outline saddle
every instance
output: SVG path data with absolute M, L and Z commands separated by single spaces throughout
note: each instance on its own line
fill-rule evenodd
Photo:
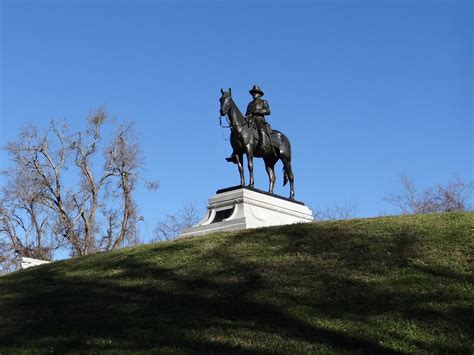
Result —
M 260 142 L 260 139 L 257 126 L 253 132 L 254 138 L 257 143 L 257 147 L 262 147 L 257 149 L 257 153 L 263 153 L 262 148 L 266 149 L 265 148 L 269 145 L 271 150 L 279 150 L 280 146 L 281 137 L 279 136 L 281 132 L 272 130 L 271 126 L 266 121 L 264 130 L 263 128 L 262 136 L 263 142 Z
M 258 133 L 259 127 L 259 126 L 253 116 L 248 116 L 246 117 L 245 118 L 247 123 L 249 127 L 253 128 L 252 133 L 256 142 L 260 145 L 260 138 Z M 260 124 L 266 125 L 263 129 L 264 135 L 263 133 L 262 137 L 264 141 L 262 145 L 269 144 L 269 134 L 272 135 L 273 131 L 271 128 L 270 124 L 264 120 Z

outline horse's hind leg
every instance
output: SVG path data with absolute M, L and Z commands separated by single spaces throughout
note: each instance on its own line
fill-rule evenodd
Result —
M 245 186 L 245 181 L 243 165 L 242 166 L 243 160 L 243 154 L 235 154 L 235 158 L 237 162 L 238 167 L 240 176 L 240 184 L 241 186 Z
M 249 182 L 249 187 L 254 187 L 254 174 L 253 170 L 254 166 L 253 161 L 253 152 L 250 146 L 247 146 L 246 149 L 247 160 L 248 164 L 249 176 L 250 181 Z
M 274 171 L 274 166 L 276 162 L 274 161 L 269 161 L 265 160 L 265 165 L 269 179 L 269 193 L 273 193 L 274 188 L 274 184 L 276 180 L 276 177 Z

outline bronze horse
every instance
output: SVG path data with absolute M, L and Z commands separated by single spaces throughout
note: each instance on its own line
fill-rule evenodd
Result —
M 253 162 L 253 158 L 263 158 L 270 183 L 268 192 L 273 193 L 274 184 L 276 179 L 274 171 L 274 167 L 278 160 L 282 160 L 283 166 L 284 180 L 283 187 L 290 181 L 290 199 L 294 199 L 294 178 L 291 166 L 291 144 L 287 137 L 282 133 L 276 130 L 271 131 L 270 135 L 271 143 L 268 136 L 264 138 L 263 150 L 256 150 L 258 143 L 258 133 L 255 127 L 242 114 L 233 100 L 231 94 L 231 89 L 227 92 L 221 89 L 222 96 L 220 98 L 220 116 L 228 116 L 229 125 L 231 129 L 231 135 L 230 140 L 235 158 L 234 162 L 238 165 L 240 175 L 241 185 L 245 186 L 245 180 L 243 166 L 243 155 L 247 155 L 248 168 L 250 176 L 249 186 L 254 187 Z

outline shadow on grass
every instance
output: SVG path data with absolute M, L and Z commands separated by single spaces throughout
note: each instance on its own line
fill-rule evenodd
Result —
M 395 312 L 401 319 L 416 319 L 427 324 L 433 321 L 448 325 L 465 310 L 453 307 L 443 313 L 423 312 L 423 305 L 440 301 L 455 304 L 462 296 L 444 293 L 439 290 L 417 292 L 418 282 L 432 282 L 440 276 L 429 271 L 409 269 L 418 273 L 418 278 L 405 280 L 401 285 L 372 284 L 358 277 L 366 275 L 384 275 L 407 267 L 411 260 L 418 257 L 417 240 L 412 230 L 401 228 L 392 235 L 368 243 L 349 225 L 330 229 L 296 225 L 290 228 L 272 228 L 233 235 L 213 244 L 207 249 L 200 249 L 186 241 L 165 244 L 129 254 L 125 252 L 115 253 L 103 258 L 87 258 L 69 263 L 70 267 L 57 263 L 34 270 L 19 273 L 0 282 L 0 312 L 9 312 L 8 318 L 0 316 L 0 349 L 29 348 L 44 351 L 65 352 L 71 349 L 75 351 L 193 351 L 281 353 L 321 350 L 370 353 L 398 353 L 377 341 L 377 334 L 360 335 L 361 331 L 337 330 L 315 325 L 314 319 L 367 321 L 374 316 L 392 317 Z M 448 344 L 438 344 L 435 350 L 448 352 L 464 350 Z M 432 344 L 412 341 L 412 345 L 420 349 L 433 350 Z M 292 309 L 296 304 L 309 312 L 304 317 Z M 299 293 L 287 285 L 304 287 L 307 292 Z M 457 323 L 462 331 L 466 331 L 467 323 Z

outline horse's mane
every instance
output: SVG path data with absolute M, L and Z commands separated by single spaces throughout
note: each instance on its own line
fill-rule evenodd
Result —
M 244 119 L 244 115 L 243 115 L 231 96 L 230 95 L 231 103 L 232 105 L 237 114 L 238 117 L 243 120 Z

